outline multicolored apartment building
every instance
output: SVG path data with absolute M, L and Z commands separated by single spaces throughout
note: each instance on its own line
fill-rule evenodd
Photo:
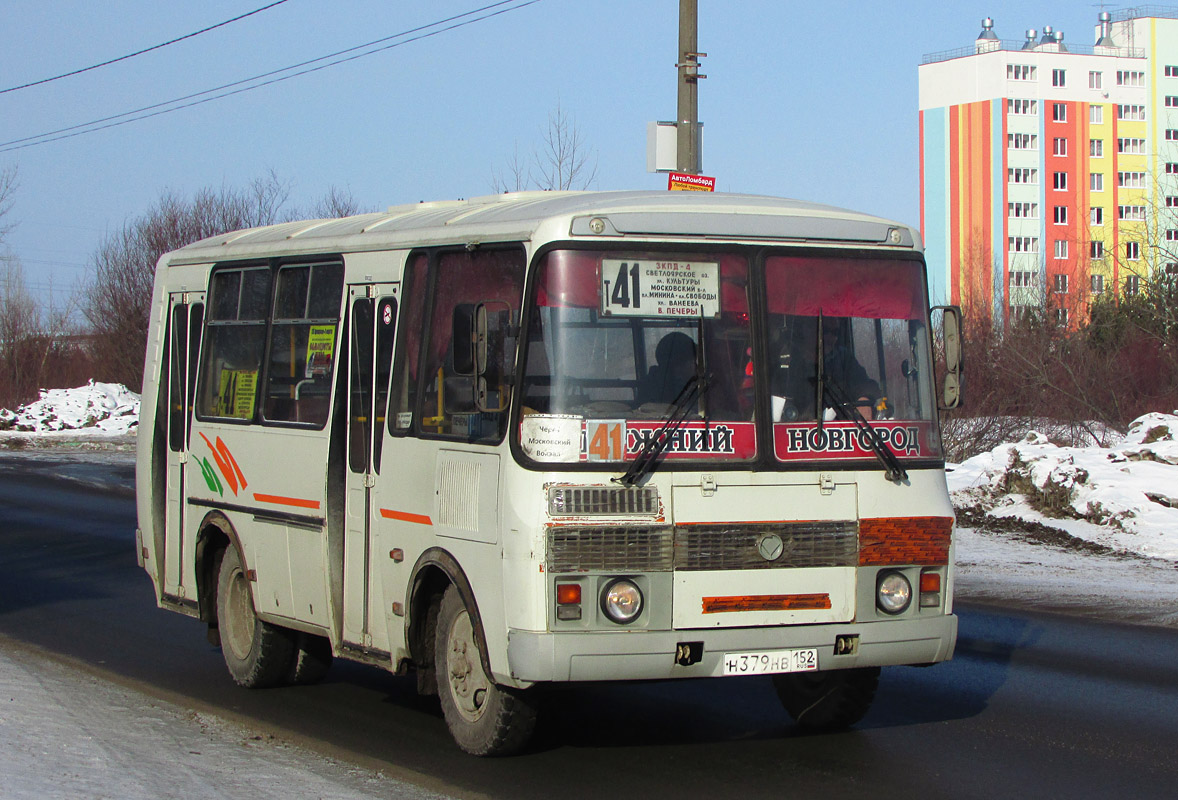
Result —
M 972 47 L 926 55 L 919 69 L 921 219 L 933 301 L 965 304 L 973 313 L 986 312 L 998 325 L 1039 308 L 1060 323 L 1073 324 L 1084 315 L 1093 296 L 1141 292 L 1159 271 L 1178 273 L 1178 8 L 1146 6 L 1100 15 L 1093 45 L 1073 45 L 1052 29 L 1028 30 L 1023 40 L 1000 39 L 989 17 Z

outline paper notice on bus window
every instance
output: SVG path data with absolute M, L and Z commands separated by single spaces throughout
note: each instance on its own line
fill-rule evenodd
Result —
M 217 410 L 218 416 L 248 419 L 253 417 L 257 380 L 257 370 L 222 370 L 220 374 Z
M 689 318 L 702 316 L 710 318 L 718 317 L 720 310 L 720 269 L 718 263 L 669 260 L 603 259 L 601 270 L 601 311 L 603 315 L 621 316 Z
M 521 422 L 521 443 L 524 453 L 535 462 L 576 462 L 580 458 L 583 417 L 568 415 L 552 415 L 532 414 L 524 417 Z
M 335 325 L 313 325 L 309 329 L 305 373 L 306 378 L 330 374 L 332 358 L 334 347 Z

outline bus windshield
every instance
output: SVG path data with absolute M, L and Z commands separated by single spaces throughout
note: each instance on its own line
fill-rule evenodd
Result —
M 822 255 L 768 255 L 757 268 L 743 252 L 619 252 L 560 249 L 545 254 L 539 262 L 532 305 L 526 319 L 519 444 L 525 456 L 540 463 L 624 462 L 636 458 L 653 437 L 666 437 L 663 457 L 671 461 L 725 462 L 754 460 L 768 449 L 779 463 L 819 459 L 874 459 L 869 442 L 862 442 L 851 418 L 857 408 L 900 458 L 939 458 L 923 270 L 920 262 Z M 772 421 L 770 446 L 758 440 L 758 412 Z M 683 416 L 682 424 L 664 425 L 670 416 Z

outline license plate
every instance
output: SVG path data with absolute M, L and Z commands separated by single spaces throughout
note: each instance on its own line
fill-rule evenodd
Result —
M 722 663 L 722 676 L 740 675 L 750 675 L 813 671 L 818 670 L 818 650 L 813 648 L 753 652 L 729 653 L 724 655 Z

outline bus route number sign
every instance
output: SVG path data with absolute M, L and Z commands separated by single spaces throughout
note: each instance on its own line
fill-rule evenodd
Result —
M 720 264 L 713 262 L 694 262 L 674 260 L 603 259 L 601 267 L 601 311 L 603 316 L 694 318 L 702 317 L 713 318 L 720 316 Z

